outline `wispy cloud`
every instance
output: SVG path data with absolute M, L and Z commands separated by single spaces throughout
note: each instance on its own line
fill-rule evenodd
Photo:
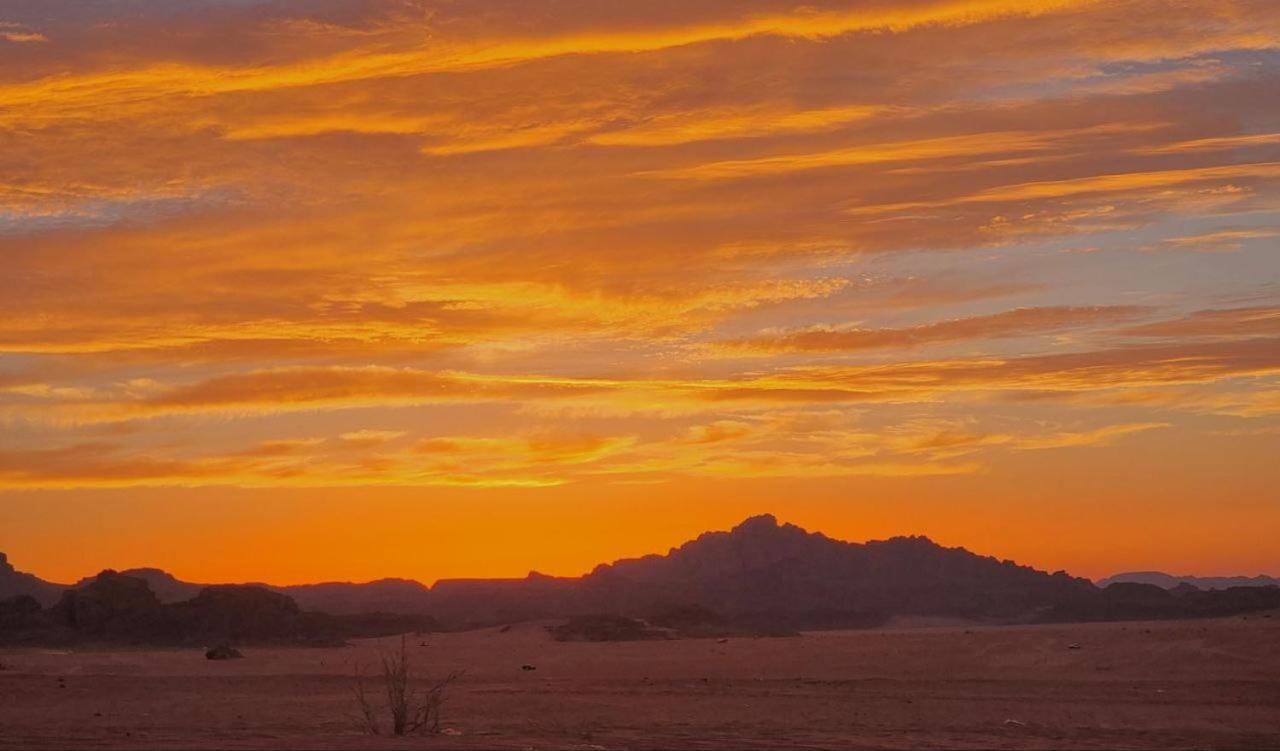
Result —
M 1038 335 L 1129 319 L 1150 312 L 1144 308 L 1129 306 L 1096 306 L 1092 307 L 1065 307 L 1021 308 L 990 315 L 943 321 L 896 329 L 869 329 L 850 326 L 839 327 L 823 326 L 802 329 L 764 332 L 754 337 L 726 342 L 722 346 L 731 351 L 764 352 L 842 352 L 879 349 L 910 349 L 926 345 Z
M 928 0 L 808 4 L 763 0 L 652 4 L 481 0 L 430 5 L 372 0 L 340 3 L 166 3 L 154 13 L 123 12 L 128 3 L 71 3 L 6 15 L 0 33 L 0 489 L 62 488 L 94 499 L 103 487 L 216 487 L 229 499 L 241 488 L 467 487 L 478 497 L 534 488 L 550 509 L 635 483 L 664 483 L 692 508 L 717 483 L 737 482 L 733 500 L 775 497 L 814 509 L 852 496 L 963 501 L 971 519 L 1026 501 L 1028 477 L 1083 477 L 1085 463 L 1134 467 L 1132 483 L 1114 485 L 1150 514 L 1208 489 L 1260 508 L 1270 469 L 1242 468 L 1261 454 L 1280 409 L 1280 331 L 1269 277 L 1280 197 L 1274 93 L 1280 81 L 1280 4 L 1260 1 Z

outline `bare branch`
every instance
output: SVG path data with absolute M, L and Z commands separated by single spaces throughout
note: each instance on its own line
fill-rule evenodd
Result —
M 440 713 L 445 701 L 445 694 L 448 687 L 462 676 L 461 672 L 453 672 L 434 682 L 424 692 L 415 686 L 406 639 L 402 635 L 398 651 L 380 649 L 383 686 L 387 700 L 386 710 L 391 718 L 391 733 L 396 736 L 418 733 L 440 733 Z M 355 687 L 356 700 L 361 713 L 361 728 L 370 735 L 380 735 L 380 727 L 376 719 L 377 711 L 369 700 L 364 688 L 363 675 L 358 672 Z

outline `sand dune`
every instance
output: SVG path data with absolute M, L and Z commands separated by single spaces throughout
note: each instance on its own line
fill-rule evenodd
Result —
M 516 749 L 944 747 L 955 748 L 1274 748 L 1280 745 L 1280 615 L 1207 621 L 1008 627 L 945 627 L 818 633 L 792 638 L 670 641 L 596 644 L 553 642 L 540 624 L 439 635 L 409 641 L 418 666 L 432 671 L 467 670 L 444 711 L 444 726 L 462 734 L 394 739 L 363 736 L 356 728 L 350 684 L 357 664 L 372 665 L 378 644 L 368 640 L 346 648 L 246 649 L 246 660 L 211 663 L 197 650 L 76 651 L 6 650 L 0 653 L 0 748 L 507 748 Z

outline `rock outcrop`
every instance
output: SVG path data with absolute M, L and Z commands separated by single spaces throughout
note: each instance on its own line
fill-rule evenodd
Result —
M 66 586 L 45 581 L 29 573 L 19 571 L 9 562 L 5 553 L 0 552 L 0 601 L 23 595 L 32 597 L 45 608 L 57 602 Z

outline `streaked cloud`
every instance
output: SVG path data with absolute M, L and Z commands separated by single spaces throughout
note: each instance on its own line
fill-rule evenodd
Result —
M 218 488 L 219 497 L 361 487 L 361 499 L 403 488 L 416 504 L 458 487 L 469 498 L 536 498 L 561 512 L 661 483 L 664 498 L 758 505 L 784 485 L 794 507 L 852 519 L 872 496 L 907 526 L 963 505 L 966 518 L 1030 518 L 1032 477 L 1050 494 L 1098 493 L 1097 508 L 1126 503 L 1148 518 L 1173 502 L 1205 524 L 1221 511 L 1190 509 L 1196 493 L 1258 517 L 1274 472 L 1261 461 L 1280 411 L 1280 293 L 1276 287 L 1280 160 L 1274 93 L 1280 85 L 1280 5 L 1268 0 L 902 0 L 711 0 L 695 3 L 321 1 L 98 3 L 54 0 L 0 16 L 0 487 L 102 499 L 110 488 Z M 1118 467 L 1121 480 L 1084 488 L 1080 479 Z
M 729 350 L 811 352 L 831 352 L 876 349 L 911 349 L 925 345 L 1045 334 L 1085 326 L 1116 322 L 1147 313 L 1146 309 L 1129 306 L 1095 306 L 1091 307 L 1065 307 L 1021 308 L 990 315 L 943 321 L 896 329 L 873 329 L 823 326 L 794 331 L 766 332 L 751 338 L 727 342 L 724 346 Z
M 1264 226 L 1253 227 L 1227 228 L 1190 235 L 1168 238 L 1151 247 L 1157 249 L 1188 250 L 1202 252 L 1227 252 L 1240 250 L 1248 241 L 1280 237 L 1280 227 Z

